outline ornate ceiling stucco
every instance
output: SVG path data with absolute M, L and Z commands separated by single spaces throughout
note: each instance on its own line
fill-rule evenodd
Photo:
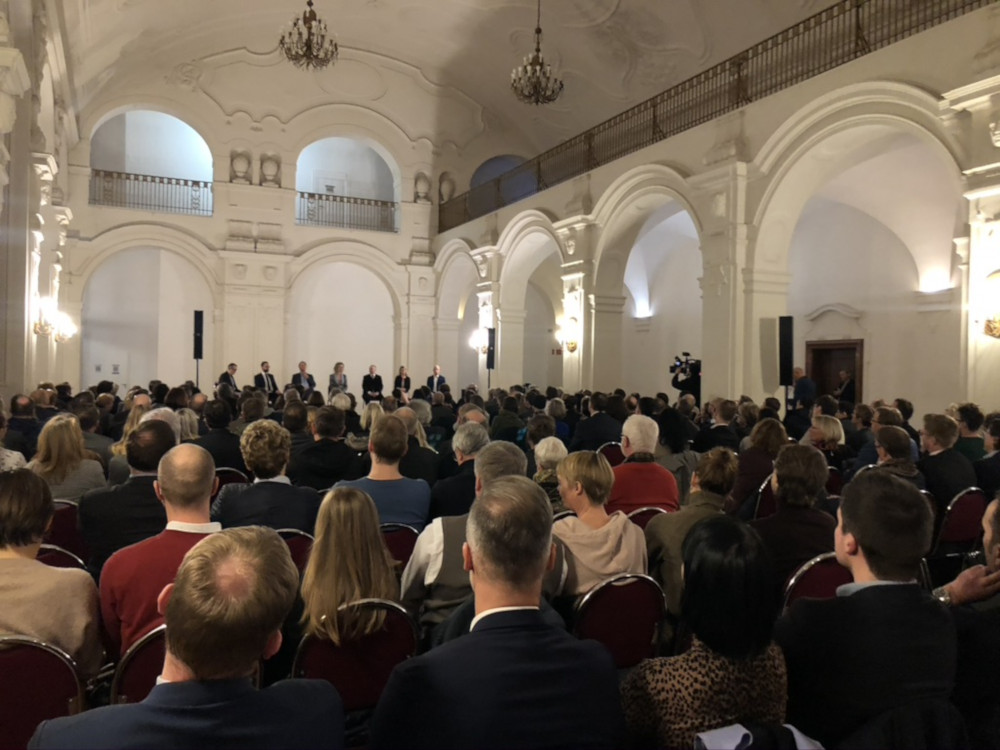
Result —
M 90 103 L 117 95 L 116 89 L 142 90 L 162 85 L 165 77 L 202 88 L 224 111 L 241 110 L 255 120 L 269 115 L 284 120 L 318 103 L 353 103 L 369 106 L 390 95 L 392 88 L 419 81 L 444 103 L 427 121 L 410 123 L 419 138 L 432 131 L 437 144 L 450 140 L 458 147 L 479 128 L 498 129 L 514 134 L 513 142 L 541 150 L 596 124 L 828 6 L 836 0 L 548 0 L 542 4 L 543 50 L 567 83 L 563 97 L 553 106 L 537 109 L 518 103 L 509 92 L 509 70 L 531 51 L 535 14 L 534 0 L 316 0 L 316 7 L 341 44 L 341 60 L 335 67 L 312 75 L 275 63 L 278 31 L 305 6 L 301 0 L 63 0 L 56 4 L 67 42 L 77 112 L 85 111 Z M 191 64 L 212 72 L 192 82 Z

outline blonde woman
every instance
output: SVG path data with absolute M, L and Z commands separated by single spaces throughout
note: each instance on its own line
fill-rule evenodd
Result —
M 105 486 L 106 482 L 102 466 L 84 446 L 82 431 L 76 416 L 61 414 L 50 419 L 43 428 L 39 436 L 37 453 L 27 467 L 46 482 L 54 498 L 77 498 L 89 490 Z
M 360 418 L 360 432 L 351 433 L 345 441 L 352 449 L 359 451 L 367 451 L 368 440 L 374 426 L 386 415 L 380 402 L 372 401 L 365 405 Z
M 196 440 L 199 436 L 198 421 L 198 415 L 192 410 L 186 407 L 175 411 L 180 421 L 181 429 L 180 440 L 184 442 Z
M 302 583 L 303 615 L 301 621 L 306 634 L 328 639 L 337 645 L 363 636 L 379 628 L 383 619 L 377 615 L 349 618 L 337 614 L 341 605 L 363 598 L 380 598 L 396 601 L 399 597 L 399 587 L 393 568 L 393 562 L 380 533 L 378 512 L 371 497 L 361 490 L 343 487 L 329 491 L 323 501 L 317 517 L 314 543 Z
M 142 417 L 151 407 L 148 405 L 140 403 L 132 406 L 129 411 L 128 416 L 123 429 L 122 437 L 120 441 L 112 445 L 111 450 L 113 456 L 125 457 L 128 437 L 133 433 L 138 426 Z
M 824 455 L 830 467 L 842 470 L 845 461 L 854 457 L 854 451 L 845 444 L 845 434 L 840 420 L 826 415 L 817 415 L 812 417 L 812 424 L 807 433 L 810 444 L 821 451 Z

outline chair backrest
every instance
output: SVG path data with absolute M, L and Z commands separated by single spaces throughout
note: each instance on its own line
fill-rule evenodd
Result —
M 303 638 L 297 649 L 292 669 L 292 677 L 325 679 L 337 688 L 347 713 L 375 707 L 394 667 L 416 653 L 418 642 L 417 627 L 405 609 L 395 602 L 378 599 L 363 599 L 340 606 L 338 613 L 379 612 L 385 614 L 381 628 L 358 639 L 336 645 L 329 640 L 309 635 Z
M 2 715 L 0 726 L 0 744 L 5 748 L 25 748 L 40 721 L 78 713 L 83 707 L 83 688 L 76 665 L 71 657 L 60 649 L 31 637 L 16 635 L 0 635 L 0 703 Z
M 978 543 L 982 535 L 982 520 L 989 502 L 985 492 L 977 487 L 970 487 L 963 490 L 954 497 L 949 504 L 942 521 L 935 548 L 943 544 L 968 546 L 965 551 L 971 551 Z
M 73 568 L 86 569 L 85 562 L 79 557 L 71 552 L 56 545 L 43 543 L 40 547 L 39 551 L 36 557 L 37 560 L 51 567 L 66 568 Z
M 212 496 L 213 501 L 224 485 L 231 484 L 248 484 L 250 481 L 247 475 L 237 469 L 229 467 L 217 467 L 215 472 L 216 476 L 219 481 L 218 486 Z
M 399 523 L 387 523 L 380 526 L 384 541 L 393 559 L 399 563 L 401 567 L 405 567 L 412 555 L 419 533 L 414 527 Z
M 165 639 L 166 625 L 160 625 L 142 637 L 128 648 L 118 664 L 113 675 L 110 700 L 111 704 L 136 703 L 145 699 L 154 686 L 163 666 L 165 651 Z
M 284 528 L 276 531 L 286 543 L 292 556 L 293 561 L 300 572 L 304 572 L 308 562 L 314 540 L 314 536 L 297 529 Z
M 64 499 L 54 500 L 55 512 L 49 529 L 44 538 L 45 542 L 65 549 L 79 557 L 85 559 L 89 558 L 89 553 L 78 526 L 78 504 L 76 500 Z
M 663 590 L 651 577 L 640 574 L 625 573 L 614 576 L 598 584 L 583 596 L 576 607 L 573 632 L 579 638 L 596 640 L 604 645 L 612 655 L 618 669 L 630 667 L 655 654 L 660 624 L 667 614 Z
M 604 456 L 612 467 L 622 464 L 626 458 L 619 442 L 606 442 L 598 448 L 597 452 Z
M 554 514 L 553 519 L 554 522 L 562 519 L 567 517 L 576 516 L 575 512 L 571 510 L 563 510 Z
M 828 469 L 828 477 L 825 487 L 827 494 L 840 495 L 842 491 L 844 482 L 842 473 L 838 468 L 831 466 Z
M 825 599 L 835 597 L 837 586 L 853 582 L 853 578 L 849 570 L 838 563 L 834 551 L 818 555 L 805 563 L 791 576 L 786 586 L 785 595 L 785 608 L 797 599 L 805 597 Z
M 666 513 L 665 509 L 654 506 L 648 506 L 632 511 L 627 514 L 628 519 L 638 526 L 643 529 L 652 518 L 661 513 Z
M 777 512 L 777 504 L 776 497 L 771 484 L 772 475 L 769 474 L 760 487 L 758 491 L 758 497 L 754 515 L 755 519 L 767 517 Z

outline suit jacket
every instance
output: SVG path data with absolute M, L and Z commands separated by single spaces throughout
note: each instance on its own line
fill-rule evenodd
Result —
M 924 476 L 927 490 L 934 496 L 937 508 L 936 521 L 936 528 L 938 528 L 949 503 L 961 491 L 976 484 L 977 478 L 972 464 L 965 456 L 953 449 L 947 449 L 935 455 L 928 455 L 921 459 L 917 467 Z
M 427 388 L 432 392 L 440 391 L 440 386 L 446 384 L 446 379 L 442 374 L 436 377 L 432 375 L 427 378 Z
M 801 565 L 817 555 L 834 551 L 834 533 L 837 523 L 829 513 L 813 508 L 786 506 L 782 504 L 774 515 L 751 521 L 750 526 L 756 529 L 771 556 L 776 602 L 781 600 L 789 578 Z
M 304 378 L 300 371 L 293 374 L 291 381 L 292 385 L 302 385 L 307 393 L 315 389 L 315 380 L 313 376 L 307 373 Z
M 572 439 L 568 448 L 570 452 L 582 450 L 596 450 L 606 442 L 620 442 L 622 434 L 622 423 L 613 417 L 604 412 L 599 412 L 586 419 L 578 422 Z
M 321 439 L 293 454 L 287 470 L 288 477 L 296 485 L 308 487 L 324 492 L 340 480 L 351 477 L 356 454 L 341 440 Z
M 234 376 L 230 374 L 227 370 L 222 373 L 219 377 L 217 382 L 220 384 L 225 383 L 229 385 L 239 394 L 239 388 L 237 384 Z
M 158 534 L 164 529 L 167 521 L 164 508 L 156 496 L 153 487 L 154 475 L 131 476 L 124 484 L 92 490 L 81 497 L 78 506 L 79 523 L 84 541 L 91 553 L 87 565 L 89 571 L 97 580 L 106 561 L 115 551 Z
M 294 528 L 313 535 L 318 509 L 322 498 L 313 488 L 295 487 L 284 482 L 264 480 L 250 485 L 226 485 L 212 504 L 211 520 L 220 522 L 224 528 L 254 525 L 261 525 L 276 529 Z
M 238 748 L 342 748 L 344 744 L 343 706 L 335 688 L 324 680 L 287 680 L 257 691 L 248 679 L 199 682 L 195 681 L 157 685 L 143 702 L 101 708 L 41 723 L 28 745 L 43 750 L 63 748 L 166 748 L 189 747 Z
M 616 673 L 609 653 L 597 643 L 580 640 L 546 623 L 536 609 L 492 613 L 476 623 L 472 632 L 395 667 L 372 719 L 371 748 L 493 748 L 620 747 L 625 731 Z
M 263 391 L 269 395 L 278 393 L 278 387 L 274 376 L 271 372 L 265 373 L 261 372 L 254 375 L 254 385 L 257 390 Z
M 443 516 L 458 516 L 468 513 L 475 498 L 475 491 L 476 479 L 474 471 L 474 461 L 469 460 L 460 466 L 456 475 L 440 480 L 433 486 L 431 494 L 430 515 L 431 519 Z
M 368 403 L 373 400 L 381 401 L 383 394 L 383 384 L 381 376 L 377 374 L 373 376 L 367 373 L 363 378 L 362 386 L 363 398 L 364 402 Z M 374 396 L 369 394 L 378 394 Z
M 736 432 L 728 425 L 715 425 L 708 429 L 701 430 L 694 440 L 692 448 L 695 452 L 702 453 L 717 447 L 726 447 L 737 453 L 740 439 Z
M 988 498 L 993 498 L 1000 489 L 1000 452 L 990 457 L 982 459 L 974 463 L 974 468 L 977 480 L 976 485 L 982 489 L 986 494 Z
M 217 468 L 227 467 L 237 469 L 245 474 L 249 474 L 240 449 L 240 438 L 226 428 L 213 428 L 194 442 L 203 448 L 211 454 Z
M 394 380 L 394 389 L 398 389 L 404 392 L 409 392 L 411 385 L 411 378 L 408 376 L 404 377 L 400 376 L 396 376 Z
M 785 654 L 788 672 L 788 722 L 829 748 L 869 720 L 896 707 L 922 699 L 949 698 L 954 682 L 956 663 L 956 629 L 948 610 L 915 584 L 865 586 L 853 594 L 824 600 L 798 599 L 776 625 L 775 638 Z

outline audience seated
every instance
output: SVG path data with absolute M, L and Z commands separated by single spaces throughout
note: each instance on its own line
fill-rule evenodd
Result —
M 704 427 L 695 438 L 692 446 L 693 450 L 700 453 L 708 451 L 716 447 L 726 447 L 734 452 L 738 450 L 739 442 L 739 436 L 730 424 L 735 420 L 739 408 L 735 401 L 724 399 L 719 401 L 714 409 L 713 420 L 711 424 Z
M 955 629 L 950 615 L 916 583 L 921 558 L 930 547 L 934 523 L 928 503 L 912 485 L 883 472 L 867 471 L 846 486 L 838 514 L 835 542 L 837 561 L 849 569 L 855 582 L 839 588 L 837 597 L 825 600 L 799 599 L 776 625 L 775 636 L 786 657 L 789 683 L 788 722 L 829 748 L 865 723 L 894 708 L 922 699 L 947 699 L 953 687 L 956 655 Z
M 27 462 L 23 453 L 19 450 L 14 450 L 3 447 L 5 438 L 7 433 L 7 418 L 0 412 L 0 472 L 13 470 L 25 467 Z
M 700 520 L 722 513 L 728 496 L 734 486 L 738 469 L 738 463 L 735 454 L 727 448 L 715 448 L 701 456 L 692 481 L 692 493 L 687 505 L 675 513 L 661 514 L 653 517 L 644 528 L 648 558 L 648 567 L 650 574 L 664 589 L 668 612 L 676 618 L 680 615 L 682 550 L 684 540 L 691 528 Z
M 519 431 L 524 428 L 524 423 L 518 415 L 518 406 L 515 398 L 508 396 L 503 400 L 501 410 L 492 421 L 490 427 L 490 436 L 492 440 L 503 440 L 513 442 L 516 438 Z
M 605 509 L 615 478 L 610 464 L 601 454 L 591 451 L 579 451 L 570 454 L 560 462 L 557 469 L 560 493 L 565 507 L 576 514 L 554 522 L 552 534 L 564 544 L 568 573 L 562 593 L 573 596 L 580 596 L 608 577 L 621 573 L 646 573 L 646 547 L 642 530 L 634 524 L 620 511 L 608 513 Z
M 291 441 L 288 431 L 272 420 L 262 419 L 247 426 L 240 438 L 241 451 L 246 465 L 255 477 L 253 484 L 226 484 L 219 492 L 211 507 L 211 519 L 221 523 L 224 528 L 253 525 L 262 525 L 277 529 L 290 528 L 312 534 L 321 497 L 315 490 L 307 487 L 294 487 L 286 475 L 286 468 L 290 459 Z
M 623 737 L 623 721 L 617 693 L 617 678 L 610 655 L 596 643 L 578 640 L 559 628 L 546 623 L 538 611 L 543 576 L 554 560 L 551 506 L 541 489 L 524 475 L 494 479 L 481 491 L 468 516 L 467 542 L 461 546 L 461 565 L 474 590 L 476 615 L 469 634 L 396 666 L 372 719 L 371 748 L 409 748 L 620 747 Z
M 459 470 L 456 474 L 440 480 L 432 487 L 430 505 L 430 518 L 463 515 L 468 512 L 475 497 L 475 460 L 478 453 L 490 443 L 488 432 L 482 425 L 475 422 L 466 422 L 458 427 L 451 444 Z
M 126 458 L 130 474 L 124 483 L 90 491 L 80 498 L 78 509 L 79 524 L 83 539 L 90 553 L 87 567 L 95 579 L 99 579 L 104 564 L 114 552 L 160 533 L 164 528 L 167 520 L 163 506 L 157 497 L 153 486 L 160 459 L 178 443 L 174 431 L 163 421 L 154 420 L 138 425 L 126 439 Z
M 883 425 L 878 429 L 874 443 L 877 459 L 876 465 L 878 470 L 890 473 L 899 478 L 909 482 L 921 490 L 925 489 L 925 480 L 912 458 L 913 442 L 901 427 Z
M 291 451 L 293 455 L 313 445 L 315 441 L 314 436 L 309 428 L 308 408 L 299 398 L 295 398 L 286 404 L 282 412 L 281 425 L 290 433 Z M 298 391 L 291 391 L 297 395 Z
M 197 439 L 197 444 L 210 453 L 217 468 L 233 468 L 245 474 L 249 473 L 240 450 L 240 438 L 227 429 L 231 419 L 229 408 L 225 403 L 219 400 L 213 400 L 206 404 L 204 410 L 204 419 L 209 431 Z
M 782 723 L 786 717 L 787 689 L 785 662 L 780 649 L 770 640 L 778 609 L 767 552 L 756 533 L 734 517 L 720 515 L 702 520 L 691 529 L 682 546 L 684 578 L 680 617 L 692 639 L 691 649 L 679 656 L 644 660 L 624 681 L 621 692 L 630 743 L 634 747 L 693 748 L 696 733 L 740 722 Z
M 842 471 L 847 460 L 854 457 L 854 452 L 845 443 L 845 438 L 841 421 L 834 417 L 825 415 L 817 415 L 812 418 L 812 424 L 807 434 L 810 445 L 821 452 L 830 468 Z
M 986 444 L 989 449 L 987 456 L 973 464 L 977 480 L 976 484 L 986 492 L 988 498 L 994 498 L 1000 490 L 1000 418 L 993 418 L 987 426 L 987 433 Z
M 122 654 L 139 638 L 162 623 L 162 618 L 157 609 L 157 598 L 163 587 L 172 582 L 185 554 L 203 538 L 222 529 L 220 524 L 210 522 L 210 498 L 217 485 L 215 466 L 209 453 L 197 445 L 183 444 L 173 448 L 160 460 L 153 490 L 165 509 L 167 521 L 165 529 L 160 534 L 117 551 L 107 561 L 102 572 L 100 584 L 101 613 L 109 647 Z
M 588 407 L 589 417 L 585 419 L 581 419 L 576 425 L 568 448 L 570 452 L 581 450 L 597 450 L 602 445 L 609 442 L 619 442 L 621 438 L 622 423 L 607 413 L 608 403 L 608 395 L 596 391 L 590 398 Z
M 625 420 L 622 430 L 622 451 L 626 458 L 625 462 L 613 468 L 614 481 L 607 507 L 609 514 L 619 510 L 625 513 L 644 507 L 658 507 L 668 511 L 679 509 L 679 492 L 677 482 L 673 474 L 654 461 L 654 453 L 659 440 L 659 427 L 653 418 L 640 415 L 632 415 Z
M 866 404 L 861 403 L 855 405 L 852 417 L 852 422 L 854 429 L 850 434 L 850 440 L 846 442 L 848 446 L 855 454 L 861 451 L 865 444 L 873 441 L 873 435 L 871 427 L 872 421 L 874 417 L 874 409 Z
M 757 492 L 763 482 L 772 473 L 774 461 L 778 453 L 788 442 L 788 437 L 784 427 L 777 419 L 765 418 L 756 423 L 749 436 L 750 444 L 746 450 L 741 450 L 738 457 L 739 464 L 737 480 L 732 492 L 732 509 L 739 508 L 746 500 Z
M 873 440 L 865 444 L 859 452 L 853 465 L 854 471 L 869 465 L 879 464 L 879 455 L 877 449 L 878 436 L 883 428 L 890 426 L 902 429 L 903 419 L 899 411 L 892 407 L 883 406 L 874 410 L 871 425 Z M 908 440 L 907 444 L 908 450 L 907 459 L 914 464 L 919 460 L 919 449 L 916 441 Z
M 85 677 L 95 674 L 101 664 L 103 652 L 100 639 L 97 590 L 91 577 L 83 570 L 51 567 L 35 559 L 40 548 L 43 536 L 55 513 L 51 492 L 46 483 L 31 471 L 23 468 L 0 473 L 0 617 L 0 633 L 29 636 L 61 648 L 72 657 Z
M 372 430 L 369 442 L 370 469 L 365 477 L 354 480 L 337 482 L 337 487 L 353 487 L 363 491 L 373 498 L 382 523 L 403 523 L 421 531 L 428 521 L 430 504 L 430 487 L 424 479 L 407 478 L 400 471 L 401 460 L 408 450 L 408 430 L 403 420 L 393 414 L 380 419 Z
M 344 442 L 345 417 L 344 412 L 337 408 L 324 406 L 319 409 L 310 427 L 314 440 L 313 444 L 292 453 L 287 473 L 293 484 L 312 488 L 318 490 L 326 490 L 341 480 L 355 476 L 355 454 Z
M 693 433 L 697 435 L 697 428 L 677 410 L 668 407 L 663 409 L 657 417 L 659 432 L 658 444 L 654 455 L 657 463 L 670 471 L 674 476 L 678 485 L 680 505 L 684 505 L 688 502 L 691 486 L 691 478 L 697 467 L 700 454 L 690 449 L 689 444 Z
M 290 680 L 257 691 L 250 680 L 259 663 L 276 652 L 281 642 L 280 625 L 294 602 L 299 576 L 284 542 L 273 530 L 251 527 L 224 531 L 207 537 L 187 553 L 173 583 L 164 588 L 158 603 L 167 625 L 166 652 L 161 680 L 143 702 L 102 708 L 41 723 L 30 745 L 39 748 L 224 747 L 343 747 L 344 722 L 341 702 L 333 686 L 322 680 Z
M 49 486 L 54 498 L 77 498 L 86 492 L 106 485 L 103 467 L 94 454 L 87 451 L 84 446 L 83 435 L 77 418 L 68 414 L 60 414 L 48 420 L 39 434 L 36 454 L 26 467 L 41 477 Z
M 831 515 L 815 507 L 818 494 L 824 489 L 828 472 L 826 461 L 818 450 L 810 446 L 787 445 L 779 452 L 775 461 L 771 484 L 776 496 L 777 512 L 770 516 L 752 521 L 750 525 L 756 530 L 771 558 L 773 575 L 772 583 L 775 595 L 781 598 L 789 578 L 801 565 L 819 554 L 833 551 L 833 533 L 837 523 Z
M 985 419 L 983 413 L 975 403 L 968 402 L 957 405 L 956 418 L 959 428 L 959 436 L 955 443 L 954 448 L 971 462 L 977 461 L 983 458 L 986 453 L 985 443 L 981 432 Z
M 959 492 L 976 484 L 976 475 L 972 463 L 953 447 L 959 435 L 959 427 L 954 419 L 944 414 L 925 414 L 923 420 L 923 429 L 921 433 L 922 448 L 925 454 L 916 466 L 925 478 L 926 488 L 934 498 L 936 505 L 935 530 L 939 527 L 949 503 Z
M 532 479 L 545 491 L 552 504 L 554 514 L 566 510 L 559 489 L 559 481 L 557 471 L 558 464 L 568 455 L 565 443 L 557 437 L 547 437 L 540 441 L 534 448 L 534 457 L 537 470 Z
M 97 455 L 106 473 L 111 457 L 111 448 L 113 441 L 108 437 L 98 433 L 100 418 L 100 413 L 95 406 L 89 404 L 74 407 L 73 413 L 79 422 L 83 437 L 85 449 Z
M 7 422 L 7 433 L 4 439 L 4 444 L 6 448 L 19 451 L 23 454 L 26 460 L 30 460 L 36 451 L 38 437 L 43 424 L 36 418 L 35 405 L 32 399 L 24 394 L 17 394 L 11 398 L 10 407 L 10 417 Z

